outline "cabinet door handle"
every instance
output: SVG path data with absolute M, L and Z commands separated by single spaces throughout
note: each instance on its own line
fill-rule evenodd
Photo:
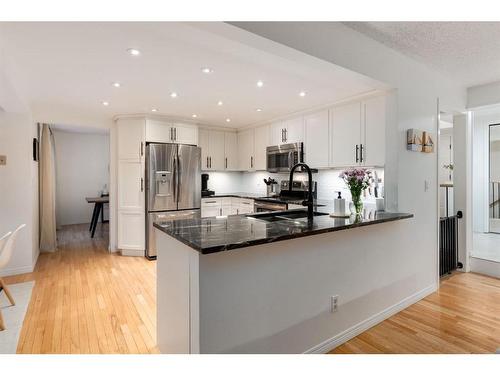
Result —
M 170 140 L 173 141 L 173 128 L 170 128 Z
M 284 129 L 281 129 L 281 142 L 284 143 Z
M 174 140 L 177 141 L 177 135 L 176 128 L 174 128 Z
M 208 168 L 209 166 L 209 158 L 207 155 L 206 167 Z
M 209 165 L 210 163 L 209 167 L 212 168 L 212 160 L 210 156 L 209 159 Z
M 141 188 L 141 192 L 145 191 L 144 190 L 144 181 L 142 177 L 141 178 L 141 186 L 140 184 Z
M 285 136 L 284 141 L 286 144 L 287 140 L 287 130 L 285 127 L 284 132 L 284 138 Z
M 363 150 L 364 148 L 362 143 L 360 146 L 360 162 L 362 163 L 364 161 Z
M 220 215 L 221 217 L 222 215 L 222 208 L 219 209 Z
M 253 168 L 253 156 L 251 156 L 251 168 Z
M 359 163 L 359 145 L 356 145 L 356 163 Z
M 226 156 L 225 161 L 225 167 L 227 170 L 228 166 L 228 161 Z

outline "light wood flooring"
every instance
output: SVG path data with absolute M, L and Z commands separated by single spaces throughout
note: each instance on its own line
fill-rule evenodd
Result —
M 32 298 L 25 319 L 17 349 L 18 353 L 158 353 L 156 346 L 156 263 L 141 257 L 125 257 L 107 252 L 108 242 L 107 224 L 99 224 L 94 239 L 89 238 L 88 224 L 68 226 L 58 232 L 59 251 L 51 254 L 41 254 L 34 272 L 30 274 L 5 278 L 7 283 L 12 283 L 35 280 Z
M 472 273 L 457 273 L 446 279 L 442 280 L 439 291 L 430 295 L 424 299 L 361 334 L 333 350 L 332 353 L 494 353 L 500 346 L 500 280 Z
M 125 257 L 107 252 L 107 226 L 98 225 L 95 239 L 90 239 L 87 225 L 69 226 L 58 233 L 60 250 L 53 254 L 41 254 L 35 272 L 19 276 L 5 278 L 7 283 L 35 280 L 35 285 L 18 346 L 18 353 L 158 353 L 155 343 L 156 307 L 156 264 L 143 258 Z M 441 282 L 440 290 L 335 349 L 331 353 L 493 353 L 500 345 L 500 280 L 475 274 L 457 273 Z

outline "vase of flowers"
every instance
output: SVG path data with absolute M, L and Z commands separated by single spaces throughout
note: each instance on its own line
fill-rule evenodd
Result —
M 352 168 L 343 171 L 340 173 L 339 177 L 344 180 L 351 193 L 354 210 L 353 214 L 356 214 L 356 216 L 361 216 L 363 208 L 363 203 L 361 198 L 362 192 L 370 186 L 371 172 L 364 168 Z

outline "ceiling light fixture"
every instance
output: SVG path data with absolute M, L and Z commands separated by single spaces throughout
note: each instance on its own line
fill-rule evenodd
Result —
M 155 108 L 153 108 L 152 110 L 151 108 L 151 112 L 156 112 L 159 110 Z
M 116 88 L 122 87 L 120 86 L 122 85 L 118 82 L 113 82 L 112 85 L 113 86 Z
M 170 95 L 171 98 L 177 98 L 178 96 L 179 95 L 175 92 L 172 92 Z
M 230 121 L 231 123 L 231 119 L 230 118 L 226 118 L 226 120 L 225 121 L 229 123 Z
M 138 56 L 142 53 L 140 51 L 134 48 L 130 48 L 128 50 L 127 48 L 127 52 L 131 55 L 134 56 Z
M 109 106 L 109 102 L 105 101 L 104 102 L 103 100 L 102 105 L 107 106 Z
M 202 67 L 201 70 L 203 73 L 208 74 L 213 73 L 213 69 L 212 69 L 208 67 Z
M 194 118 L 197 118 L 197 115 L 196 114 L 192 114 L 193 119 Z
M 303 91 L 302 90 L 299 94 L 300 97 L 305 97 L 306 93 Z
M 261 112 L 263 110 L 261 108 L 257 108 L 256 110 L 257 112 Z
M 223 102 L 222 101 L 218 101 L 217 104 L 218 106 L 222 106 L 223 104 Z
M 256 87 L 263 87 L 264 84 L 263 81 L 259 80 L 256 85 L 258 86 Z

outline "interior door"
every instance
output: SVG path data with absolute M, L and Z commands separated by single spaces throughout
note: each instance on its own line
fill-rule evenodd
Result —
M 148 211 L 164 211 L 177 209 L 177 204 L 175 194 L 175 163 L 177 152 L 177 145 L 171 144 L 148 144 L 146 155 L 148 161 L 146 170 L 147 196 Z
M 195 209 L 200 208 L 201 204 L 201 150 L 199 147 L 187 145 L 178 145 L 177 157 L 176 176 L 178 183 L 177 187 L 178 209 Z

